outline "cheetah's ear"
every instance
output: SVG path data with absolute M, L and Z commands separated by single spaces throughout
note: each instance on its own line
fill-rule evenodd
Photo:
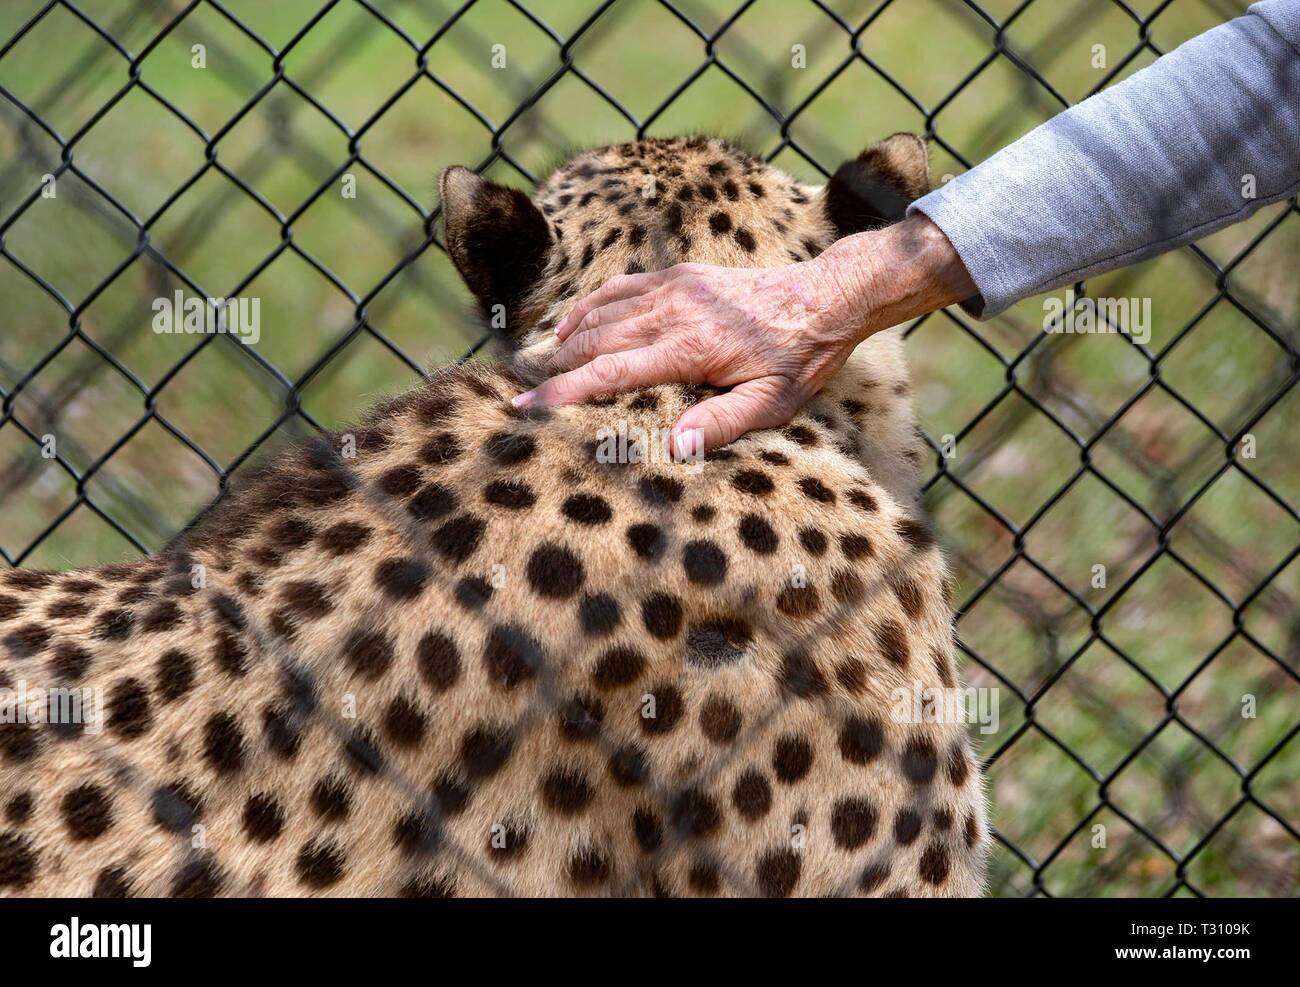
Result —
M 545 218 L 524 192 L 489 181 L 461 166 L 446 168 L 438 178 L 447 247 L 452 260 L 491 324 L 514 336 L 522 329 L 518 305 L 542 275 L 550 242 L 550 231 Z M 504 322 L 496 321 L 503 314 Z
M 923 140 L 915 134 L 896 133 L 867 149 L 856 158 L 841 165 L 824 189 L 823 195 L 827 213 L 841 237 L 902 220 L 909 203 L 929 191 L 927 148 Z

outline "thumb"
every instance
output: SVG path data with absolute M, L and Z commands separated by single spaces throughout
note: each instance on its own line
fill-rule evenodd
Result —
M 772 427 L 787 424 L 796 409 L 789 393 L 790 385 L 780 378 L 769 377 L 741 383 L 725 393 L 706 400 L 685 412 L 672 428 L 672 448 L 677 459 L 686 459 L 730 443 L 752 429 Z

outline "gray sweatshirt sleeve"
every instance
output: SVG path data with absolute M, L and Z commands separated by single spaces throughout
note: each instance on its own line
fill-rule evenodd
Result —
M 916 202 L 908 210 L 927 214 L 948 236 L 981 292 L 964 306 L 979 318 L 990 318 L 1021 299 L 1150 257 L 1244 219 L 1263 205 L 1290 196 L 1300 188 L 1300 0 L 1268 0 L 1252 5 L 1245 15 L 1190 40 L 1126 80 L 1074 106 Z

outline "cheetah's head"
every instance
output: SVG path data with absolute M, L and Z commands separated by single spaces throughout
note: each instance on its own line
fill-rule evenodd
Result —
M 928 191 L 926 147 L 917 135 L 894 134 L 841 165 L 826 186 L 808 186 L 720 139 L 700 137 L 643 140 L 586 151 L 555 171 L 532 195 L 488 181 L 463 167 L 450 167 L 439 176 L 448 250 L 489 323 L 514 346 L 525 347 L 549 335 L 549 329 L 573 301 L 618 274 L 661 269 L 683 262 L 752 267 L 781 265 L 814 257 L 838 238 L 900 220 L 908 203 Z

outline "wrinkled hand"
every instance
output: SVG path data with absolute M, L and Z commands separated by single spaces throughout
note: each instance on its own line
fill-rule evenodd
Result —
M 589 397 L 664 383 L 698 383 L 731 389 L 687 410 L 672 428 L 673 455 L 682 460 L 733 441 L 750 429 L 781 426 L 840 369 L 858 342 L 870 333 L 967 296 L 974 288 L 945 236 L 922 215 L 886 229 L 842 239 L 814 260 L 777 268 L 743 269 L 683 263 L 658 272 L 616 277 L 580 301 L 555 328 L 562 344 L 554 360 L 562 372 L 513 400 L 517 406 L 544 406 L 579 402 Z
M 562 343 L 555 360 L 564 372 L 516 399 L 516 404 L 565 404 L 606 393 L 671 382 L 700 383 L 731 389 L 691 408 L 675 424 L 672 437 L 674 454 L 681 459 L 732 441 L 751 429 L 783 425 L 842 366 L 858 340 L 854 314 L 842 290 L 811 261 L 780 268 L 740 269 L 683 263 L 659 272 L 616 277 L 578 303 L 555 329 Z

